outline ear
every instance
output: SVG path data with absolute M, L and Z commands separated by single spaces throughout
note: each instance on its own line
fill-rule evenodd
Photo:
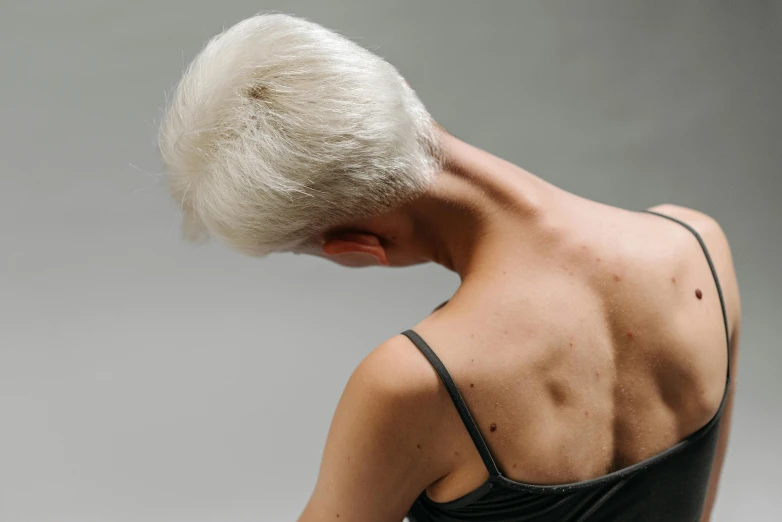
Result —
M 373 234 L 361 232 L 349 232 L 345 231 L 336 233 L 330 236 L 323 245 L 322 252 L 329 255 L 352 254 L 367 254 L 374 257 L 380 265 L 389 265 L 385 250 L 377 236 Z

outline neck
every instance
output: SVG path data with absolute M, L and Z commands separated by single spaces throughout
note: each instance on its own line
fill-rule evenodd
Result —
M 543 224 L 552 210 L 552 202 L 568 194 L 521 168 L 459 140 L 440 130 L 444 157 L 443 170 L 437 174 L 437 180 L 424 196 L 414 202 L 410 210 L 416 229 L 422 254 L 427 258 L 459 274 L 462 280 L 506 257 L 545 234 Z

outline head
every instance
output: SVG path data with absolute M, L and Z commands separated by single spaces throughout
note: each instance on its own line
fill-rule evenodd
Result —
M 185 236 L 193 240 L 214 237 L 247 255 L 264 256 L 274 252 L 293 252 L 319 255 L 349 266 L 414 264 L 423 260 L 392 245 L 402 243 L 411 226 L 404 207 L 424 194 L 440 169 L 440 148 L 433 120 L 415 94 L 392 65 L 344 37 L 311 22 L 284 14 L 259 15 L 242 21 L 212 39 L 187 68 L 171 98 L 160 129 L 159 146 L 171 193 L 182 211 Z

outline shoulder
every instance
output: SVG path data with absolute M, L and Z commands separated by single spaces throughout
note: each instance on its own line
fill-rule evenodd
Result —
M 701 211 L 681 206 L 670 204 L 662 204 L 647 209 L 676 218 L 694 228 L 704 241 L 714 264 L 726 299 L 726 305 L 734 327 L 738 328 L 741 317 L 741 307 L 738 288 L 738 283 L 730 244 L 727 236 L 721 224 L 713 217 Z
M 354 370 L 343 392 L 343 401 L 360 405 L 363 415 L 376 425 L 389 427 L 385 431 L 399 442 L 415 440 L 418 445 L 433 447 L 427 442 L 433 442 L 443 435 L 446 428 L 445 419 L 453 407 L 445 389 L 433 367 L 415 345 L 406 336 L 399 334 L 385 341 L 369 353 Z
M 395 449 L 397 457 L 403 459 L 416 458 L 426 486 L 449 472 L 450 461 L 434 450 L 450 426 L 445 420 L 453 407 L 447 394 L 431 364 L 408 338 L 400 334 L 388 339 L 373 350 L 361 361 L 350 376 L 340 401 L 343 412 L 353 419 L 359 419 L 362 426 L 355 432 L 357 439 L 370 440 L 377 446 Z
M 718 242 L 727 244 L 727 239 L 720 225 L 715 218 L 701 211 L 681 206 L 670 204 L 662 204 L 649 208 L 648 210 L 667 215 L 678 219 L 693 227 L 706 240 L 711 240 L 712 243 Z
M 439 378 L 429 362 L 412 342 L 405 336 L 401 334 L 388 339 L 373 350 L 361 361 L 352 374 L 351 380 L 363 388 L 370 389 L 388 398 L 402 401 L 436 397 L 439 393 Z
M 713 217 L 703 212 L 693 209 L 681 206 L 670 204 L 664 204 L 649 208 L 649 210 L 673 217 L 689 225 L 698 232 L 706 244 L 710 254 L 714 259 L 715 263 L 720 262 L 725 265 L 729 265 L 732 273 L 732 257 L 729 244 L 728 239 L 720 223 Z
M 341 512 L 345 520 L 401 520 L 411 505 L 424 489 L 447 474 L 449 463 L 437 452 L 438 442 L 442 438 L 441 401 L 435 378 L 427 371 L 425 358 L 416 359 L 417 348 L 401 336 L 395 336 L 377 347 L 359 363 L 350 377 L 337 406 L 328 434 L 315 490 L 300 520 L 316 521 Z

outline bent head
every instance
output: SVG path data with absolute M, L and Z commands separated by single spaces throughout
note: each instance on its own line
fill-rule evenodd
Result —
M 316 254 L 350 267 L 377 264 L 400 266 L 424 261 L 405 246 L 412 236 L 412 226 L 404 206 L 423 194 L 439 170 L 439 147 L 434 122 L 418 98 L 392 65 L 346 38 L 306 20 L 274 13 L 246 19 L 213 38 L 190 64 L 175 89 L 160 129 L 159 146 L 171 193 L 182 211 L 185 236 L 194 240 L 212 236 L 249 255 L 264 256 L 276 251 Z

